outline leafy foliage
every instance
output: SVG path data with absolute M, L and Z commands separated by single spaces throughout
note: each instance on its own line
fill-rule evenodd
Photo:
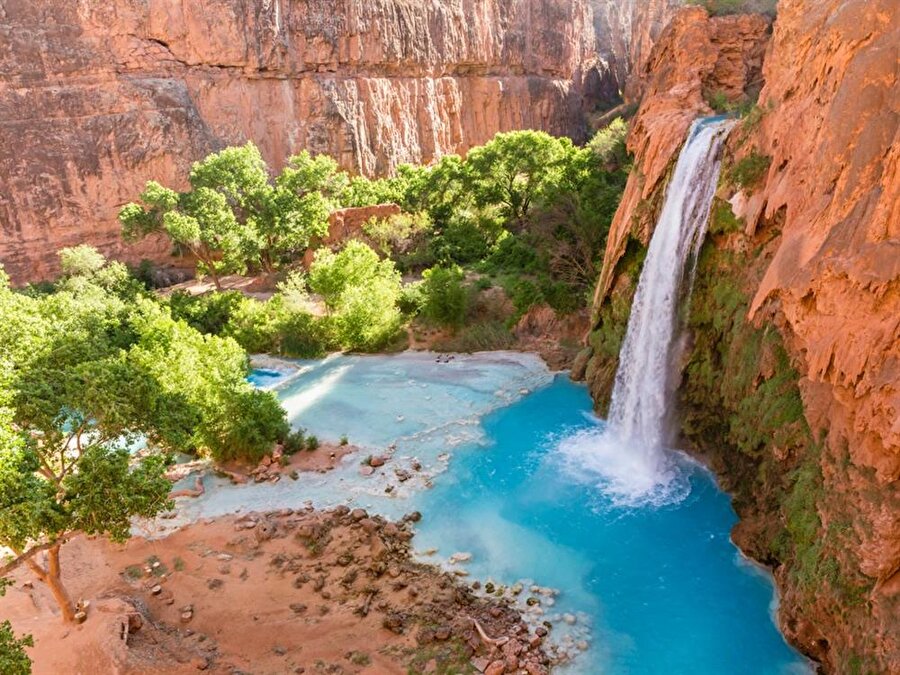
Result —
M 30 675 L 32 671 L 31 661 L 24 649 L 35 645 L 32 638 L 29 634 L 21 637 L 16 637 L 9 620 L 4 620 L 0 625 L 0 671 L 6 675 Z
M 424 299 L 421 312 L 424 317 L 438 324 L 456 329 L 462 326 L 465 320 L 469 302 L 469 291 L 464 285 L 465 276 L 462 270 L 457 267 L 449 268 L 435 267 L 425 271 L 421 291 Z
M 257 267 L 270 271 L 303 251 L 314 236 L 323 236 L 327 230 L 327 218 L 336 198 L 346 187 L 347 177 L 338 171 L 334 161 L 326 157 L 311 157 L 307 151 L 291 158 L 285 170 L 274 181 L 270 180 L 269 171 L 258 150 L 251 142 L 244 146 L 228 148 L 194 164 L 190 176 L 191 190 L 179 193 L 150 180 L 140 198 L 143 204 L 129 203 L 119 213 L 126 239 L 139 239 L 155 232 L 166 233 L 177 247 L 197 256 L 199 271 L 209 274 L 219 288 L 221 275 Z
M 167 454 L 152 451 L 140 460 L 132 456 L 127 446 L 142 437 L 157 450 L 205 451 L 220 459 L 237 456 L 258 457 L 288 432 L 283 411 L 272 394 L 256 390 L 246 382 L 246 355 L 232 339 L 202 335 L 185 323 L 173 319 L 167 308 L 147 297 L 142 285 L 130 278 L 125 268 L 117 264 L 98 265 L 74 266 L 52 294 L 26 295 L 11 291 L 3 274 L 0 284 L 0 398 L 0 545 L 10 548 L 16 556 L 13 564 L 24 561 L 53 591 L 67 619 L 74 613 L 59 576 L 59 547 L 73 531 L 122 541 L 128 537 L 132 517 L 151 517 L 169 506 L 170 483 L 164 476 Z M 47 550 L 51 564 L 45 569 L 30 557 L 38 546 Z
M 739 187 L 743 189 L 751 189 L 758 185 L 765 176 L 771 164 L 771 157 L 759 154 L 755 149 L 741 159 L 728 169 L 727 174 L 727 180 Z

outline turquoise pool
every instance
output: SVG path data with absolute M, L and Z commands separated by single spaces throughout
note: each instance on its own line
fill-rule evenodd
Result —
M 471 553 L 471 560 L 460 565 L 476 578 L 502 584 L 525 583 L 521 600 L 535 594 L 542 603 L 531 609 L 536 620 L 554 620 L 553 634 L 578 656 L 564 673 L 766 674 L 811 672 L 805 660 L 787 645 L 773 622 L 774 591 L 767 575 L 742 558 L 728 537 L 737 516 L 706 470 L 680 457 L 672 461 L 681 484 L 677 499 L 625 507 L 589 474 L 581 475 L 560 447 L 574 435 L 603 426 L 592 414 L 587 389 L 547 370 L 536 358 L 514 354 L 475 355 L 440 364 L 428 353 L 379 357 L 335 357 L 319 362 L 302 362 L 299 374 L 275 388 L 294 422 L 327 439 L 347 434 L 353 443 L 377 450 L 396 442 L 394 457 L 378 476 L 361 477 L 358 457 L 351 457 L 335 472 L 265 486 L 222 487 L 186 508 L 196 509 L 195 517 L 234 510 L 295 505 L 308 498 L 321 507 L 337 503 L 358 504 L 392 517 L 416 509 L 424 514 L 413 543 L 417 550 L 438 549 L 428 559 L 446 564 L 453 553 Z M 401 484 L 394 480 L 390 467 L 407 467 L 411 461 L 422 465 L 422 471 Z M 559 591 L 552 599 L 529 591 L 532 583 Z

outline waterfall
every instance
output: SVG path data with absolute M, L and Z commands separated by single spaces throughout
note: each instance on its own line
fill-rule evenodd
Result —
M 697 257 L 706 232 L 710 208 L 720 170 L 720 148 L 733 122 L 713 119 L 694 122 L 667 191 L 663 208 L 652 237 L 634 298 L 626 334 L 620 353 L 609 416 L 609 426 L 623 439 L 627 439 L 646 452 L 658 452 L 665 442 L 666 421 L 671 395 L 669 384 L 671 372 L 672 345 L 676 330 L 678 304 L 685 276 L 692 278 Z
M 671 502 L 688 487 L 680 477 L 670 452 L 666 452 L 667 426 L 672 396 L 673 344 L 677 333 L 679 300 L 692 283 L 696 260 L 706 232 L 709 213 L 720 171 L 720 149 L 734 122 L 717 118 L 707 118 L 694 122 L 679 158 L 665 197 L 663 208 L 653 233 L 635 295 L 625 338 L 620 352 L 608 422 L 604 429 L 576 434 L 562 441 L 560 447 L 568 467 L 585 478 L 598 481 L 601 488 L 616 503 L 626 505 Z

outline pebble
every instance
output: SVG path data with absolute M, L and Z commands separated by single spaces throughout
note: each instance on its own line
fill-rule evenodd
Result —
M 577 621 L 575 616 L 574 615 L 569 613 L 565 613 L 564 615 L 563 613 L 563 619 L 565 623 L 571 626 L 571 625 L 575 625 L 576 621 Z

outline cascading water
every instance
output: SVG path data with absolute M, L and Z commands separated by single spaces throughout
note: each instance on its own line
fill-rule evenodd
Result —
M 560 447 L 570 469 L 590 479 L 598 478 L 604 492 L 619 506 L 669 502 L 683 493 L 687 483 L 678 480 L 672 457 L 666 453 L 666 424 L 671 396 L 673 341 L 676 334 L 678 307 L 685 281 L 691 282 L 698 253 L 706 232 L 710 207 L 721 168 L 720 149 L 734 122 L 718 118 L 709 118 L 694 122 L 666 193 L 665 202 L 651 240 L 635 295 L 614 385 L 609 418 L 604 429 L 576 434 L 562 441 Z

